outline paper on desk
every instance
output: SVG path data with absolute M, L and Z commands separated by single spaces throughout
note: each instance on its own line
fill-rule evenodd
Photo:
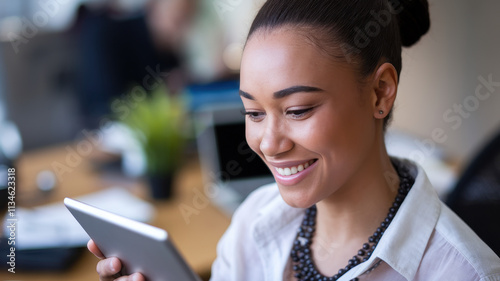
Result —
M 57 247 L 66 247 L 85 246 L 90 238 L 62 203 L 52 204 L 38 207 L 33 209 L 17 208 L 16 213 L 17 222 L 16 243 L 16 249 L 35 249 Z M 80 197 L 76 198 L 78 200 L 108 211 L 124 216 L 137 221 L 146 222 L 152 220 L 154 213 L 154 209 L 151 204 L 138 198 L 125 189 L 118 187 L 114 187 L 108 189 Z M 6 229 L 7 225 L 4 221 L 4 233 L 9 233 Z

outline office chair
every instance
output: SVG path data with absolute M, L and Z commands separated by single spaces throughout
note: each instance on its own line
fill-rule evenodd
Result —
M 459 179 L 455 187 L 446 200 L 447 205 L 465 221 L 488 246 L 500 257 L 500 154 L 500 131 L 479 153 L 471 162 Z

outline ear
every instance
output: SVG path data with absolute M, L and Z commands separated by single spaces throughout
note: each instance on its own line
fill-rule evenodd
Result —
M 384 119 L 389 113 L 392 109 L 397 95 L 398 80 L 398 76 L 396 71 L 393 65 L 389 63 L 384 63 L 380 65 L 374 75 L 372 87 L 374 95 L 373 98 L 373 105 L 372 103 L 374 117 L 378 119 Z

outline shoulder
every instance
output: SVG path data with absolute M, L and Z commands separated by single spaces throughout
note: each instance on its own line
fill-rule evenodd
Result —
M 440 216 L 435 229 L 435 233 L 430 242 L 439 245 L 440 253 L 443 257 L 455 262 L 448 262 L 458 267 L 457 270 L 468 268 L 473 271 L 482 280 L 500 280 L 500 259 L 460 218 L 443 203 L 442 203 Z
M 444 280 L 491 281 L 495 280 L 500 281 L 500 258 L 454 213 L 440 200 L 422 168 L 416 164 L 411 165 L 415 168 L 410 167 L 410 171 L 415 177 L 415 182 L 411 190 L 381 241 L 390 242 L 376 247 L 386 249 L 388 254 L 384 257 L 386 262 L 409 280 L 422 281 Z M 401 165 L 409 165 L 406 161 L 398 160 Z M 394 250 L 394 245 L 400 246 L 398 250 Z
M 222 237 L 217 246 L 217 257 L 212 267 L 212 276 L 211 280 L 223 281 L 230 280 L 260 280 L 264 279 L 264 264 L 259 253 L 263 251 L 262 246 L 257 243 L 256 235 L 259 235 L 258 226 L 259 221 L 267 221 L 267 213 L 274 213 L 278 215 L 280 211 L 276 211 L 284 202 L 281 198 L 276 184 L 268 184 L 257 189 L 248 196 L 235 212 L 231 220 L 231 224 Z
M 479 281 L 500 281 L 500 259 L 461 219 L 448 208 L 445 204 L 441 203 L 441 213 L 434 230 L 429 240 L 423 257 L 421 263 L 421 268 L 427 269 L 419 272 L 417 280 L 456 280 Z

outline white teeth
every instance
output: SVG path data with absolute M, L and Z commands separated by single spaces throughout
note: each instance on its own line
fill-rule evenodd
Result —
M 282 168 L 275 168 L 278 173 L 283 176 L 288 176 L 293 175 L 304 170 L 310 166 L 314 161 L 314 159 L 303 164 L 301 164 L 297 166 Z

